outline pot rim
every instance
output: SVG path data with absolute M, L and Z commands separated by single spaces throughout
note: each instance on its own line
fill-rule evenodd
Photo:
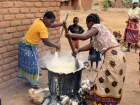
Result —
M 55 71 L 57 72 L 51 70 L 47 68 L 46 64 L 42 63 L 44 64 L 41 64 L 40 69 L 49 71 L 50 72 L 51 72 L 62 75 L 63 74 L 73 74 L 77 72 L 85 69 L 89 67 L 89 64 L 89 62 L 85 62 L 84 62 L 82 66 L 84 67 L 82 67 L 78 69 L 74 72 L 66 73 L 59 72 Z M 87 63 L 88 65 L 86 66 L 83 65 L 86 64 Z M 41 66 L 45 66 L 45 68 L 43 67 Z

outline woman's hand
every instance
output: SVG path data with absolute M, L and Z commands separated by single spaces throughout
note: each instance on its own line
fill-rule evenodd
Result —
M 79 51 L 77 50 L 76 49 L 74 53 L 72 53 L 72 56 L 76 57 L 76 56 Z
M 65 37 L 68 38 L 72 38 L 73 34 L 72 36 L 72 33 L 65 33 Z
M 60 43 L 56 45 L 57 50 L 60 51 L 61 50 L 61 46 Z

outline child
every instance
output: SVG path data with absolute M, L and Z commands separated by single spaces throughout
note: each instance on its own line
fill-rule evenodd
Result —
M 96 68 L 95 70 L 97 73 L 98 69 L 98 62 L 101 61 L 100 54 L 100 52 L 98 50 L 97 52 L 95 48 L 94 50 L 94 46 L 89 52 L 88 60 L 92 61 L 91 62 L 91 66 L 89 71 L 92 71 L 93 69 L 93 62 L 96 62 Z M 90 43 L 92 41 L 92 37 L 91 36 Z
M 70 25 L 68 28 L 68 32 L 70 29 L 71 34 L 72 33 L 82 34 L 84 31 L 84 29 L 80 26 L 78 25 L 79 19 L 78 17 L 74 17 L 73 21 L 73 25 Z M 72 38 L 72 44 L 74 48 L 74 49 L 78 49 L 79 47 L 79 40 L 75 38 Z

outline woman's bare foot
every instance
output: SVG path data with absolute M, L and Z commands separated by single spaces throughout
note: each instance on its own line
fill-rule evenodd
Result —
M 97 72 L 98 72 L 98 67 L 94 70 Z
M 93 69 L 94 68 L 90 67 L 89 71 L 93 71 Z

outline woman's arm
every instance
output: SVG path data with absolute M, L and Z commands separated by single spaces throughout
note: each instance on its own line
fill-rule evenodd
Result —
M 75 51 L 76 52 L 71 54 L 75 57 L 76 57 L 77 53 L 85 51 L 88 51 L 92 49 L 92 42 L 89 43 L 89 44 L 83 47 L 82 47 Z
M 93 43 L 91 41 L 89 44 L 85 46 L 78 49 L 78 52 L 88 51 L 92 49 L 93 45 Z
M 96 28 L 92 27 L 88 32 L 81 34 L 65 33 L 67 34 L 64 35 L 68 38 L 75 38 L 81 40 L 86 40 L 90 38 L 98 33 L 98 30 Z
M 49 38 L 42 38 L 43 43 L 47 46 L 52 47 L 56 47 L 59 51 L 60 49 L 60 45 L 52 42 L 52 41 L 49 40 Z
M 51 27 L 50 25 L 49 28 L 53 28 L 63 26 L 63 23 L 51 23 Z

